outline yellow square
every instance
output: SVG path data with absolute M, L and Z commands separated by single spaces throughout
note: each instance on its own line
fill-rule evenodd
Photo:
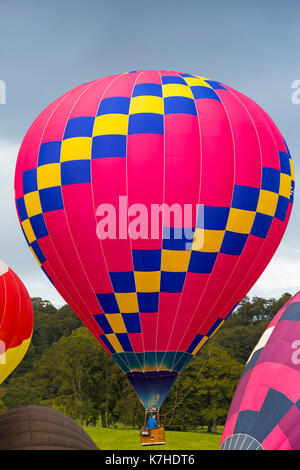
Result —
M 36 239 L 36 238 L 34 233 L 29 219 L 27 219 L 21 223 L 28 242 L 29 244 L 33 243 Z
M 195 77 L 196 77 L 201 80 L 211 80 L 209 78 L 205 77 L 203 77 L 195 75 Z
M 292 159 L 289 159 L 291 172 L 291 177 L 293 181 L 295 180 L 295 176 L 293 163 Z
M 35 191 L 24 195 L 24 202 L 25 204 L 28 217 L 32 217 L 38 214 L 42 214 L 42 210 L 40 202 L 39 193 L 38 191 Z
M 201 78 L 191 77 L 183 77 L 186 82 L 189 86 L 202 86 L 210 88 L 212 88 L 210 85 Z
M 208 340 L 209 338 L 206 336 L 204 336 L 200 342 L 193 351 L 192 354 L 194 355 L 198 354 L 197 353 L 204 345 Z
M 191 255 L 191 251 L 167 250 L 163 249 L 162 251 L 161 270 L 169 272 L 183 272 L 187 271 Z
M 261 189 L 257 208 L 257 212 L 268 215 L 274 217 L 276 211 L 278 199 L 278 194 L 269 191 L 263 190 L 262 191 Z
M 168 97 L 172 97 L 175 96 L 192 98 L 193 100 L 193 95 L 189 87 L 189 86 L 181 84 L 165 84 L 167 85 L 163 85 L 163 94 L 164 98 Z
M 144 95 L 142 96 L 138 96 L 131 99 L 130 105 L 130 109 L 129 114 L 143 113 L 151 113 L 164 114 L 164 107 L 163 98 L 156 96 L 152 96 Z
M 128 115 L 122 114 L 105 114 L 97 117 L 96 116 L 93 133 L 93 136 L 108 135 L 116 134 L 121 135 L 126 135 L 128 130 Z
M 290 198 L 291 188 L 291 176 L 281 173 L 280 178 L 280 185 L 279 194 L 284 197 L 288 199 Z
M 134 291 L 133 293 L 115 293 L 115 296 L 121 313 L 135 313 L 139 311 L 138 304 L 137 295 Z
M 105 335 L 107 339 L 113 347 L 117 353 L 124 352 L 122 347 L 115 334 L 109 334 Z
M 192 249 L 193 251 L 212 252 L 214 253 L 219 252 L 224 236 L 224 230 L 212 230 L 202 229 L 196 228 L 195 233 Z
M 226 230 L 239 233 L 248 234 L 250 233 L 254 220 L 256 213 L 252 211 L 243 210 L 239 209 L 231 208 L 229 214 Z
M 137 292 L 159 292 L 160 290 L 160 278 L 161 274 L 160 271 L 153 271 L 151 272 L 136 272 L 134 273 L 135 279 L 135 283 Z
M 38 264 L 40 266 L 42 266 L 41 262 L 40 262 L 35 253 L 33 249 L 32 250 L 32 246 L 29 247 Z
M 116 333 L 127 333 L 126 328 L 121 314 L 105 314 L 106 318 L 111 327 L 115 334 Z
M 68 139 L 62 141 L 61 156 L 61 162 L 76 160 L 87 159 L 91 159 L 91 155 L 92 137 L 75 137 Z
M 211 338 L 220 328 L 223 324 L 224 322 L 224 320 L 223 320 L 212 333 L 209 337 Z
M 60 165 L 59 163 L 55 163 L 53 164 L 49 164 L 38 167 L 37 171 L 37 175 L 38 189 L 42 189 L 47 188 L 59 186 L 61 185 L 61 180 Z

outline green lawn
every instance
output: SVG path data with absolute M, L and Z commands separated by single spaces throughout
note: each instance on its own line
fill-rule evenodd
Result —
M 157 449 L 164 450 L 216 450 L 219 448 L 222 432 L 222 427 L 218 428 L 218 434 L 208 434 L 206 430 L 200 431 L 188 432 L 166 431 L 166 445 L 154 446 L 141 446 L 140 443 L 139 431 L 130 429 L 104 429 L 100 427 L 85 427 L 86 432 L 87 432 L 101 450 L 153 450 Z

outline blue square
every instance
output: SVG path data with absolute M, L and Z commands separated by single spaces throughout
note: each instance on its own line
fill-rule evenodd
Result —
M 155 96 L 162 97 L 162 87 L 160 84 L 148 83 L 141 83 L 143 84 L 139 84 L 135 85 L 133 92 L 132 97 L 141 96 Z
M 116 333 L 116 336 L 120 343 L 124 351 L 125 352 L 129 352 L 133 351 L 129 338 L 127 333 Z
M 60 188 L 59 186 L 57 187 L 46 188 L 39 191 L 39 194 L 41 205 L 43 212 L 49 212 L 62 209 L 64 208 L 62 196 L 61 186 Z
M 280 195 L 278 199 L 278 202 L 276 210 L 275 215 L 274 217 L 284 222 L 286 215 L 288 209 L 289 199 L 286 198 Z
M 31 244 L 31 248 L 32 248 L 40 263 L 43 264 L 46 260 L 46 259 L 37 241 L 35 241 Z
M 98 111 L 97 116 L 105 114 L 129 114 L 130 98 L 127 97 L 117 96 L 116 97 L 112 97 L 103 99 L 100 104 Z
M 142 271 L 146 272 L 151 271 L 160 271 L 161 265 L 161 249 L 143 250 L 138 250 L 134 249 L 132 250 L 134 269 L 136 271 Z
M 213 89 L 223 89 L 227 90 L 226 89 L 220 82 L 212 80 L 205 80 L 205 82 L 209 84 Z
M 272 168 L 263 167 L 262 170 L 262 182 L 261 186 L 263 190 L 271 191 L 275 193 L 279 193 L 280 183 L 280 171 Z
M 263 238 L 265 238 L 267 235 L 273 219 L 274 218 L 270 216 L 265 214 L 257 213 L 256 214 L 252 228 L 250 233 L 253 235 Z
M 214 99 L 220 101 L 219 97 L 218 96 L 214 91 L 214 90 L 208 87 L 204 86 L 191 86 L 191 90 L 195 99 Z
M 140 318 L 139 313 L 124 313 L 126 314 L 122 314 L 122 316 L 126 329 L 128 333 L 140 333 L 141 331 Z
M 46 164 L 58 163 L 60 162 L 61 150 L 61 141 L 52 141 L 41 144 L 39 151 L 38 163 L 38 167 Z
M 115 350 L 108 340 L 105 335 L 100 335 L 100 338 L 104 344 L 111 353 L 111 354 L 115 354 L 116 352 Z
M 215 331 L 218 327 L 223 321 L 223 319 L 221 318 L 217 318 L 217 319 L 211 327 L 206 334 L 206 336 L 210 337 Z
M 24 230 L 21 224 L 21 229 L 23 233 L 25 239 L 28 246 L 30 246 L 30 244 L 28 240 Z
M 129 116 L 128 135 L 139 134 L 157 134 L 164 135 L 164 124 L 163 115 L 154 113 L 136 113 L 138 114 L 133 114 Z
M 293 180 L 291 180 L 291 188 L 290 197 L 290 201 L 293 205 L 294 199 L 294 195 L 295 185 L 295 181 Z
M 279 151 L 280 165 L 280 171 L 285 174 L 290 175 L 291 175 L 290 158 L 289 154 L 284 152 Z
M 126 153 L 127 135 L 121 135 L 115 134 L 117 135 L 103 135 L 94 137 L 92 143 L 92 158 L 100 158 L 121 157 L 126 157 Z
M 64 135 L 64 137 L 62 138 L 66 139 L 76 137 L 91 137 L 93 133 L 93 130 L 95 118 L 93 117 L 85 116 L 81 116 L 83 117 L 78 117 L 70 119 L 67 123 Z
M 226 320 L 233 312 L 239 304 L 239 302 L 237 302 L 234 306 L 225 317 L 224 320 Z
M 103 294 L 96 294 L 96 296 L 105 314 L 106 313 L 120 313 L 117 301 L 114 293 L 107 293 Z
M 175 76 L 171 75 L 169 76 L 162 76 L 162 83 L 163 85 L 168 84 L 181 84 L 186 85 L 186 83 L 184 79 L 179 76 Z
M 202 218 L 202 211 L 199 209 L 197 223 L 197 228 L 203 228 L 209 230 L 225 230 L 227 223 L 230 208 L 226 207 L 208 206 L 204 206 L 204 225 Z
M 69 161 L 61 163 L 61 181 L 62 185 L 89 183 L 91 182 L 91 160 L 75 160 L 73 161 Z
M 186 272 L 171 272 L 161 271 L 161 275 L 160 290 L 162 292 L 182 292 L 186 276 Z
M 139 307 L 139 311 L 142 313 L 147 313 L 158 312 L 159 294 L 158 292 L 153 292 L 155 293 L 150 292 L 152 293 L 137 293 Z
M 54 285 L 54 283 L 46 271 L 42 265 L 41 268 L 44 273 L 50 282 Z
M 218 253 L 212 253 L 204 252 L 192 251 L 190 259 L 189 267 L 188 268 L 188 272 L 199 273 L 211 273 L 212 270 L 217 257 Z
M 24 194 L 26 194 L 32 192 L 37 191 L 38 188 L 37 183 L 37 169 L 30 169 L 32 170 L 28 170 L 24 171 L 23 176 L 23 188 Z
M 242 253 L 243 249 L 248 237 L 248 234 L 237 233 L 229 231 L 225 231 L 224 239 L 223 240 L 220 251 L 222 253 L 232 255 L 239 255 Z
M 128 272 L 110 272 L 110 277 L 112 282 L 113 288 L 116 293 L 122 293 L 135 292 L 135 282 L 133 270 Z
M 48 235 L 48 231 L 45 223 L 44 218 L 42 214 L 38 214 L 30 218 L 30 222 L 35 235 L 37 239 L 43 238 L 44 237 Z
M 103 314 L 96 314 L 98 315 L 94 315 L 94 317 L 97 323 L 98 323 L 104 334 L 109 334 L 113 333 L 113 330 L 110 325 L 105 315 Z
M 232 202 L 231 206 L 234 208 L 252 211 L 256 211 L 258 201 L 260 192 L 260 189 L 253 187 L 239 185 L 235 185 L 234 190 Z
M 16 199 L 16 204 L 18 212 L 21 222 L 22 222 L 28 218 L 28 216 L 24 200 L 24 197 L 23 197 Z
M 164 106 L 165 114 L 188 114 L 192 115 L 197 116 L 197 112 L 194 100 L 190 98 L 186 97 L 179 96 L 175 96 L 173 97 L 168 97 L 164 99 Z
M 194 230 L 192 229 L 177 228 L 171 227 L 163 227 L 163 249 L 172 250 L 181 250 L 179 251 L 189 250 L 193 241 L 194 235 Z
M 283 139 L 286 147 L 286 151 L 288 154 L 291 159 L 291 156 L 287 143 L 285 139 Z
M 203 335 L 197 334 L 186 351 L 188 353 L 192 353 L 197 346 L 203 338 Z
M 182 77 L 189 77 L 198 78 L 193 75 L 186 73 L 180 73 L 178 74 Z

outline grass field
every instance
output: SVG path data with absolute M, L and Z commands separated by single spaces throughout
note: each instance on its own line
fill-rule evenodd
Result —
M 100 427 L 85 427 L 86 432 L 87 432 L 101 450 L 153 450 L 157 449 L 164 450 L 216 450 L 219 448 L 222 432 L 222 428 L 218 428 L 218 434 L 208 434 L 206 430 L 200 431 L 188 432 L 166 431 L 166 445 L 154 446 L 141 446 L 140 443 L 139 431 L 130 429 L 104 429 Z

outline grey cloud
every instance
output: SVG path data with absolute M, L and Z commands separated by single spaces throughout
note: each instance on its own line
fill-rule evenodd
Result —
M 172 0 L 153 0 L 149 2 L 137 0 L 71 0 L 44 2 L 36 0 L 0 2 L 0 79 L 5 81 L 7 88 L 7 105 L 0 105 L 0 139 L 1 165 L 9 169 L 8 173 L 0 172 L 1 224 L 0 242 L 1 250 L 0 255 L 25 279 L 33 295 L 42 295 L 59 303 L 58 296 L 38 268 L 23 239 L 18 224 L 12 200 L 13 168 L 16 156 L 16 147 L 37 114 L 48 104 L 67 90 L 81 83 L 103 76 L 138 69 L 167 69 L 199 74 L 224 82 L 246 94 L 259 103 L 270 115 L 281 130 L 287 141 L 294 159 L 297 178 L 300 172 L 298 161 L 299 149 L 300 105 L 293 105 L 291 99 L 291 82 L 300 78 L 300 67 L 298 57 L 300 46 L 299 24 L 300 4 L 298 0 L 227 0 L 216 0 L 212 2 L 197 0 L 178 1 Z M 292 254 L 298 247 L 299 220 L 297 213 L 300 196 L 296 187 L 295 204 L 290 224 L 280 248 L 280 256 L 291 256 L 294 263 L 298 261 Z

